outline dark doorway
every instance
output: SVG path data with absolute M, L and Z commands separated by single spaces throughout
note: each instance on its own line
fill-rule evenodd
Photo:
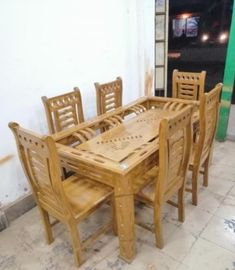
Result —
M 214 87 L 219 82 L 223 82 L 223 77 L 226 54 L 233 6 L 233 0 L 169 0 L 169 32 L 168 65 L 168 76 L 167 95 L 172 96 L 172 73 L 175 68 L 181 71 L 196 72 L 204 70 L 207 72 L 206 79 L 205 90 L 208 91 Z M 235 103 L 235 96 L 233 93 L 233 103 Z

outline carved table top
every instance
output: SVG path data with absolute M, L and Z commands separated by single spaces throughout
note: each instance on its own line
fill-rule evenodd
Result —
M 166 108 L 175 108 L 175 105 L 171 106 L 171 102 L 183 103 L 178 108 L 182 108 L 190 104 L 198 108 L 198 102 L 170 98 L 156 97 L 143 97 L 125 106 L 119 108 L 114 111 L 94 118 L 89 121 L 82 123 L 62 132 L 56 133 L 53 137 L 57 143 L 58 151 L 62 162 L 69 167 L 73 160 L 73 169 L 77 163 L 87 164 L 91 167 L 99 168 L 104 170 L 108 170 L 120 174 L 125 174 L 132 169 L 147 157 L 157 151 L 158 147 L 158 134 L 159 124 L 162 119 L 175 114 L 175 110 L 164 109 L 164 106 L 167 104 Z

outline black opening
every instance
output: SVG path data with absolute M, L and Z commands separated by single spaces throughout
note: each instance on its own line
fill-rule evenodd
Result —
M 179 71 L 198 72 L 204 70 L 207 72 L 205 86 L 205 90 L 208 91 L 212 89 L 218 82 L 223 82 L 224 68 L 228 41 L 230 28 L 233 5 L 233 0 L 169 0 L 169 24 L 168 67 L 168 73 L 167 96 L 172 96 L 172 73 L 174 69 L 178 69 Z M 232 103 L 235 104 L 235 96 L 233 90 L 233 96 Z

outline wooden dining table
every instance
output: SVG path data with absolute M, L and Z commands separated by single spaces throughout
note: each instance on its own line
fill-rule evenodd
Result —
M 135 181 L 158 163 L 158 148 L 159 142 L 158 138 L 160 122 L 163 118 L 173 116 L 176 111 L 163 109 L 166 104 L 177 102 L 182 104 L 181 108 L 188 105 L 193 105 L 195 108 L 195 116 L 198 106 L 198 102 L 160 97 L 152 97 L 143 97 L 125 106 L 120 107 L 112 112 L 99 116 L 80 124 L 55 134 L 53 136 L 57 146 L 62 167 L 64 167 L 75 172 L 112 187 L 114 192 L 117 228 L 119 240 L 120 253 L 120 257 L 130 263 L 134 258 L 136 254 L 135 232 L 134 199 L 134 194 L 139 191 L 134 189 Z

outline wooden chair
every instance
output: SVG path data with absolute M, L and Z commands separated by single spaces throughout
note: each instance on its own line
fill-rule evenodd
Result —
M 49 98 L 45 96 L 41 97 L 45 108 L 47 119 L 49 130 L 51 134 L 64 130 L 79 123 L 84 121 L 84 117 L 83 113 L 82 102 L 80 91 L 78 88 L 74 88 L 74 91 L 61 95 Z
M 175 98 L 185 99 L 192 100 L 199 100 L 200 96 L 204 93 L 204 89 L 206 72 L 204 71 L 198 73 L 186 72 L 181 72 L 175 69 L 173 72 L 172 82 L 173 84 L 172 97 Z
M 193 146 L 192 156 L 191 154 L 189 169 L 192 171 L 192 189 L 186 189 L 187 191 L 192 192 L 192 203 L 197 206 L 198 200 L 198 176 L 199 172 L 203 173 L 203 185 L 208 187 L 208 175 L 210 160 L 211 151 L 212 151 L 213 142 L 216 130 L 218 116 L 219 102 L 220 94 L 223 84 L 219 83 L 208 93 L 203 94 L 200 99 L 199 116 L 199 133 Z M 201 167 L 203 167 L 205 171 L 200 171 Z
M 136 200 L 141 202 L 154 209 L 154 229 L 149 228 L 148 226 L 140 223 L 139 224 L 155 233 L 156 242 L 156 246 L 160 248 L 164 247 L 162 229 L 161 215 L 163 203 L 167 202 L 178 208 L 178 217 L 179 221 L 183 222 L 185 218 L 184 207 L 184 196 L 186 173 L 187 172 L 190 155 L 192 137 L 191 139 L 191 125 L 192 107 L 187 105 L 187 107 L 176 113 L 174 117 L 164 119 L 160 122 L 159 137 L 159 166 L 154 167 L 142 178 L 135 180 L 134 185 L 135 196 Z M 174 194 L 178 194 L 178 203 L 169 200 Z M 140 187 L 144 187 L 139 191 L 138 191 Z
M 16 123 L 10 122 L 9 126 L 13 132 L 15 137 L 19 156 L 22 166 L 30 184 L 38 207 L 39 208 L 48 244 L 53 243 L 52 226 L 56 223 L 51 223 L 49 216 L 50 215 L 67 226 L 71 236 L 75 260 L 76 264 L 79 265 L 83 262 L 82 257 L 82 243 L 86 247 L 89 243 L 110 228 L 111 222 L 100 229 L 83 243 L 80 242 L 79 232 L 76 225 L 87 217 L 104 203 L 112 200 L 113 190 L 105 185 L 93 182 L 85 178 L 74 175 L 68 178 L 64 181 L 61 181 L 60 174 L 59 160 L 56 148 L 55 143 L 50 136 L 45 136 L 41 137 L 36 134 L 22 128 Z M 115 214 L 112 219 L 115 220 Z
M 122 106 L 122 80 L 119 76 L 114 81 L 102 84 L 100 84 L 96 82 L 95 85 L 96 90 L 97 110 L 97 114 L 100 115 L 111 111 L 121 106 Z

